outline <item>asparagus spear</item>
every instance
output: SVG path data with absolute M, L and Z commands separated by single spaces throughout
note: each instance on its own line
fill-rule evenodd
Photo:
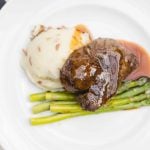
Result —
M 64 92 L 44 92 L 42 93 L 35 93 L 30 95 L 30 97 L 29 97 L 31 102 L 43 101 L 48 100 L 61 100 L 66 101 L 75 100 L 76 99 L 76 95 L 72 93 Z
M 112 106 L 116 105 L 114 106 L 118 105 L 129 104 L 127 103 L 134 102 L 141 101 L 145 99 L 150 98 L 150 94 L 149 90 L 147 91 L 143 94 L 142 94 L 132 97 L 121 99 L 113 99 L 109 101 L 108 102 L 106 105 L 114 105 Z
M 33 102 L 42 101 L 46 99 L 45 94 L 47 93 L 45 92 L 41 93 L 35 93 L 30 95 L 29 98 L 31 102 Z
M 80 112 L 78 113 L 70 113 L 66 114 L 68 113 L 64 114 L 57 114 L 49 116 L 36 118 L 32 118 L 30 119 L 30 123 L 33 125 L 37 125 L 51 123 L 55 122 L 69 118 L 73 117 L 80 116 Z
M 32 107 L 32 112 L 35 114 L 46 111 L 50 110 L 50 102 L 45 102 L 38 104 Z
M 141 86 L 145 84 L 148 80 L 148 78 L 146 77 L 141 77 L 143 78 L 139 78 L 138 80 L 127 81 L 122 84 L 118 89 L 116 94 L 120 94 L 130 89 L 131 88 L 138 86 Z
M 121 110 L 125 110 L 137 108 L 144 106 L 149 106 L 150 104 L 150 99 L 148 99 L 143 101 L 137 102 L 133 102 L 125 105 L 121 105 L 112 107 L 113 106 L 103 107 L 102 109 L 102 107 L 94 112 L 85 111 L 83 110 L 79 112 L 72 113 L 58 114 L 53 115 L 44 117 L 36 118 L 31 118 L 30 121 L 32 125 L 38 125 L 43 124 L 52 123 L 62 120 L 69 118 L 78 117 L 76 116 L 90 115 L 102 113 L 107 112 L 117 111 Z
M 82 109 L 80 105 L 78 104 L 72 104 L 68 105 L 64 104 L 55 104 L 53 105 L 54 104 L 50 105 L 50 108 L 51 112 L 62 113 L 69 113 L 82 111 Z
M 62 104 L 63 105 L 73 104 L 77 104 L 77 101 L 49 101 L 51 102 L 47 101 L 49 102 L 44 102 L 33 106 L 32 108 L 32 112 L 35 114 L 46 111 L 50 110 L 50 105 L 55 105 L 53 106 L 57 105 L 55 106 L 60 105 Z
M 73 104 L 78 104 L 78 102 L 76 101 L 52 101 L 51 100 L 50 105 L 59 105 L 57 104 L 62 105 L 63 105 L 66 104 L 64 105 L 68 104 L 66 105 Z
M 150 90 L 150 82 L 145 83 L 143 86 L 140 87 L 136 87 L 131 89 L 130 90 L 123 93 L 115 96 L 110 99 L 118 99 L 129 98 L 137 95 L 142 93 L 147 90 Z
M 72 100 L 76 100 L 76 98 L 75 94 L 66 92 L 47 92 L 46 95 L 46 100 L 68 100 L 68 101 Z

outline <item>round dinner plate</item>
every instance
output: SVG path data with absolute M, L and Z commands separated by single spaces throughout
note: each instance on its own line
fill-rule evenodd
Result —
M 29 117 L 31 117 L 31 104 L 28 99 L 28 95 L 31 93 L 41 91 L 28 81 L 28 80 L 20 66 L 20 59 L 21 51 L 25 46 L 30 37 L 31 31 L 35 25 L 40 24 L 47 26 L 57 26 L 62 25 L 71 26 L 83 23 L 91 30 L 94 38 L 101 37 L 106 37 L 124 39 L 135 42 L 141 45 L 150 52 L 150 0 L 74 0 L 20 0 L 10 0 L 3 8 L 0 13 L 0 146 L 5 150 L 77 150 L 127 150 L 134 149 L 139 150 L 143 149 L 148 150 L 150 149 L 149 138 L 150 140 L 150 107 L 141 108 L 137 110 L 124 111 L 88 116 L 74 118 L 51 124 L 40 126 L 31 126 L 29 122 Z

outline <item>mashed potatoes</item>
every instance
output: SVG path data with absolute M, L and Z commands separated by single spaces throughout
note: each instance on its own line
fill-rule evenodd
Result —
M 72 51 L 90 42 L 91 38 L 89 33 L 87 29 L 82 25 L 78 25 L 78 26 L 70 28 L 63 27 L 57 28 L 46 28 L 43 26 L 39 26 L 34 29 L 33 33 L 33 37 L 31 41 L 27 45 L 26 49 L 23 49 L 22 65 L 29 78 L 33 83 L 42 88 L 49 90 L 62 90 L 63 88 L 59 78 L 60 76 L 60 70 L 63 65 L 68 57 Z

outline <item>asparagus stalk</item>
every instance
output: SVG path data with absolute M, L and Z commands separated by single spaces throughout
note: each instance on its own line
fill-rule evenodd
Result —
M 50 102 L 45 102 L 38 104 L 32 107 L 32 112 L 35 114 L 46 111 L 50 110 Z
M 65 105 L 68 104 L 66 105 L 73 104 L 78 104 L 78 102 L 76 101 L 52 101 L 50 102 L 50 106 L 53 105 Z
M 108 102 L 106 105 L 110 105 L 114 106 L 119 105 L 127 104 L 131 102 L 135 102 L 144 100 L 148 98 L 150 98 L 150 94 L 149 91 L 147 91 L 143 94 L 142 94 L 132 97 L 121 99 L 113 99 L 109 101 Z
M 70 113 L 82 111 L 82 109 L 80 105 L 78 104 L 72 104 L 68 105 L 64 104 L 55 104 L 53 105 L 54 104 L 50 105 L 50 108 L 51 112 L 62 113 Z
M 120 94 L 130 89 L 131 88 L 144 85 L 148 80 L 148 78 L 144 77 L 140 78 L 138 80 L 128 81 L 124 82 L 121 86 L 121 87 L 118 88 L 117 93 L 118 94 Z
M 35 93 L 30 95 L 29 98 L 31 102 L 43 101 L 47 98 L 45 96 L 46 92 L 42 92 L 44 93 Z
M 77 104 L 77 101 L 49 101 L 51 102 L 47 101 L 49 102 L 44 102 L 33 106 L 32 108 L 32 112 L 35 114 L 40 113 L 45 111 L 49 111 L 50 110 L 50 106 L 52 105 L 56 106 L 54 105 L 58 106 L 56 105 L 61 105 L 62 103 L 62 105 Z
M 36 118 L 31 118 L 30 121 L 32 125 L 38 125 L 43 124 L 52 123 L 62 120 L 69 118 L 78 117 L 76 116 L 90 115 L 102 113 L 107 112 L 109 112 L 123 110 L 133 109 L 138 108 L 144 106 L 149 106 L 150 104 L 150 99 L 148 99 L 143 101 L 137 102 L 133 102 L 125 105 L 113 106 L 115 107 L 110 106 L 106 107 L 102 107 L 94 112 L 85 111 L 83 110 L 79 112 L 72 113 L 58 114 L 53 115 L 44 117 Z
M 147 82 L 147 83 L 140 87 L 136 87 L 131 89 L 130 90 L 123 93 L 115 96 L 110 99 L 117 99 L 115 100 L 119 99 L 128 98 L 135 96 L 144 92 L 145 91 L 150 90 L 150 82 Z
M 53 100 L 60 100 L 67 101 L 76 100 L 76 95 L 72 93 L 64 92 L 44 92 L 42 93 L 37 93 L 31 94 L 29 98 L 31 102 L 43 101 L 48 100 L 52 101 Z
M 76 100 L 76 95 L 72 93 L 64 92 L 47 92 L 46 95 L 46 100 L 64 100 L 62 101 L 66 100 L 71 101 L 72 100 Z
M 57 114 L 49 116 L 36 118 L 31 118 L 30 121 L 31 124 L 34 125 L 46 124 L 55 122 L 69 118 L 76 117 L 76 116 L 80 116 L 80 112 L 78 113 L 71 113 L 61 114 Z

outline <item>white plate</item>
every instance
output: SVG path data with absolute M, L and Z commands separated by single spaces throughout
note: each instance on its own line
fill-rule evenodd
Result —
M 58 149 L 67 150 L 101 150 L 119 150 L 134 149 L 139 150 L 143 149 L 146 150 L 150 149 L 149 138 L 150 140 L 150 107 L 135 110 L 82 117 L 75 118 L 52 124 L 41 126 L 32 127 L 29 123 L 28 119 L 31 115 L 31 105 L 28 100 L 29 93 L 40 91 L 36 87 L 29 82 L 20 67 L 20 53 L 26 42 L 33 26 L 37 24 L 54 25 L 66 25 L 70 26 L 80 23 L 86 24 L 90 29 L 95 37 L 108 37 L 126 39 L 139 43 L 148 50 L 150 50 L 150 8 L 150 1 L 136 0 L 78 0 L 74 1 L 62 0 L 57 0 L 53 1 L 47 0 L 14 0 L 8 2 L 1 12 L 0 17 L 0 98 L 0 143 L 5 150 L 60 150 Z

